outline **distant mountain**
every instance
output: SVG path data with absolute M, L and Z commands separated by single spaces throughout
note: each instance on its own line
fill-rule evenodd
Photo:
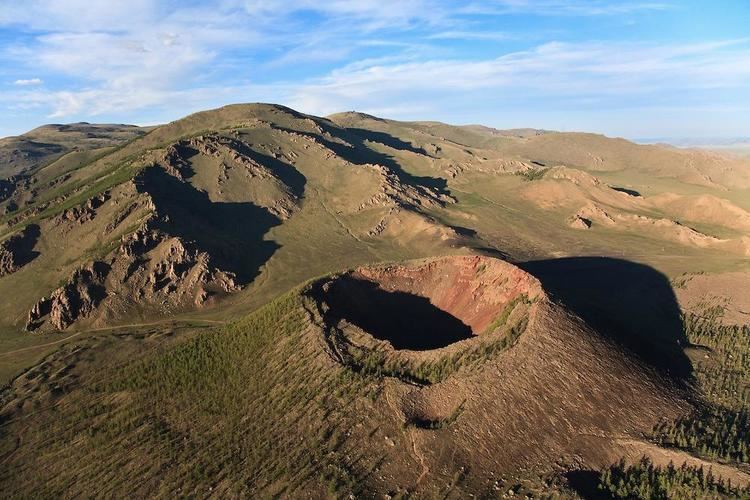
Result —
M 635 142 L 641 144 L 668 144 L 677 147 L 686 148 L 721 149 L 729 149 L 750 148 L 750 137 L 717 137 L 687 138 L 670 138 L 662 137 L 660 138 L 648 138 L 636 139 Z

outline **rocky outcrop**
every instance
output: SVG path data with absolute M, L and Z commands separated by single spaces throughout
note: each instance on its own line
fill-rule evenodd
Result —
M 82 205 L 70 208 L 64 211 L 54 219 L 56 224 L 70 226 L 80 225 L 92 220 L 96 217 L 96 210 L 110 199 L 110 192 L 104 192 L 88 200 Z
M 33 250 L 40 233 L 40 229 L 38 225 L 32 224 L 25 227 L 21 232 L 14 235 L 0 243 L 0 277 L 13 273 L 33 260 L 39 254 Z
M 601 181 L 596 177 L 582 170 L 567 167 L 562 165 L 550 167 L 545 173 L 545 178 L 548 179 L 562 180 L 570 182 L 578 186 L 583 186 L 596 187 L 602 185 Z
M 607 225 L 615 225 L 616 223 L 615 218 L 602 208 L 593 202 L 589 202 L 573 216 L 576 217 L 593 221 Z
M 589 229 L 592 224 L 591 220 L 578 215 L 575 215 L 569 219 L 569 227 L 576 229 Z
M 662 239 L 669 240 L 681 244 L 701 248 L 712 248 L 742 255 L 750 255 L 750 238 L 744 237 L 729 239 L 723 239 L 702 232 L 673 219 L 651 217 L 646 215 L 624 212 L 613 209 L 606 210 L 594 202 L 589 202 L 570 218 L 572 228 L 580 225 L 577 220 L 582 219 L 621 230 L 635 230 L 655 235 Z
M 105 279 L 110 270 L 110 266 L 102 262 L 93 262 L 76 270 L 67 283 L 57 289 L 48 297 L 42 298 L 32 309 L 29 314 L 26 329 L 30 331 L 36 330 L 46 322 L 56 329 L 63 330 L 79 319 L 89 316 L 97 307 L 107 295 L 105 284 Z
M 124 237 L 118 249 L 111 254 L 106 262 L 96 261 L 76 270 L 65 284 L 37 302 L 29 312 L 26 327 L 28 331 L 63 330 L 79 320 L 105 318 L 109 320 L 116 320 L 135 310 L 150 310 L 163 314 L 204 306 L 214 297 L 232 293 L 241 289 L 233 272 L 222 270 L 213 265 L 210 254 L 200 249 L 193 243 L 151 227 L 153 216 L 138 230 Z
M 125 239 L 113 264 L 113 278 L 137 300 L 145 303 L 160 304 L 163 309 L 179 309 L 195 306 L 203 306 L 213 295 L 237 292 L 241 287 L 236 281 L 234 273 L 220 269 L 213 265 L 209 254 L 179 237 L 172 236 L 146 226 Z
M 402 182 L 392 170 L 382 165 L 368 164 L 366 167 L 375 171 L 380 176 L 380 186 L 378 192 L 360 204 L 357 211 L 376 206 L 388 207 L 421 208 L 441 207 L 448 203 L 454 203 L 455 199 L 451 196 L 440 192 L 436 189 L 420 185 L 414 185 Z

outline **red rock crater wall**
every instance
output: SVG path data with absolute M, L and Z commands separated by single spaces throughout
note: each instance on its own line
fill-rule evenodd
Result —
M 470 327 L 475 335 L 482 333 L 501 312 L 505 305 L 524 293 L 530 299 L 534 299 L 544 294 L 540 284 L 534 277 L 513 265 L 495 258 L 480 256 L 448 256 L 394 265 L 363 267 L 357 269 L 351 274 L 354 279 L 363 279 L 378 283 L 383 290 L 409 293 L 427 298 L 435 306 L 458 318 Z

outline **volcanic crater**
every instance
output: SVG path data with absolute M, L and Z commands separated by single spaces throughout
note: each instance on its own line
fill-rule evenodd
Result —
M 362 339 L 373 338 L 395 350 L 425 351 L 443 348 L 464 341 L 490 335 L 505 325 L 519 300 L 532 301 L 544 294 L 538 281 L 528 273 L 502 260 L 481 256 L 447 256 L 396 264 L 362 267 L 333 277 L 320 286 L 317 298 L 329 324 L 339 325 L 346 333 L 359 332 Z

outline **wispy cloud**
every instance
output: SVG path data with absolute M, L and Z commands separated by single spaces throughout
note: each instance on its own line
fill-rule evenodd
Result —
M 536 126 L 543 122 L 554 128 L 572 127 L 579 128 L 595 127 L 599 130 L 634 130 L 633 134 L 666 126 L 662 109 L 683 110 L 679 120 L 691 115 L 706 126 L 724 106 L 722 96 L 734 92 L 742 93 L 750 87 L 750 43 L 740 40 L 688 45 L 669 45 L 638 43 L 547 43 L 530 50 L 510 53 L 497 58 L 474 61 L 452 59 L 360 67 L 333 71 L 327 76 L 292 89 L 287 102 L 310 113 L 327 114 L 344 109 L 354 109 L 375 114 L 387 107 L 390 117 L 408 119 L 450 117 L 454 120 L 501 125 L 513 116 L 513 125 Z M 671 124 L 674 129 L 689 127 L 687 123 Z M 524 123 L 518 121 L 518 116 L 526 116 Z
M 0 0 L 0 77 L 10 84 L 0 88 L 0 111 L 28 120 L 61 119 L 174 118 L 201 107 L 241 101 L 279 101 L 318 114 L 353 108 L 398 117 L 431 116 L 453 119 L 523 108 L 532 116 L 543 116 L 543 109 L 603 109 L 627 103 L 643 106 L 671 106 L 678 95 L 696 105 L 710 105 L 712 89 L 748 88 L 749 40 L 723 40 L 707 43 L 674 43 L 657 39 L 642 43 L 601 37 L 601 25 L 623 26 L 641 14 L 651 16 L 679 9 L 666 1 L 564 0 L 329 0 L 212 0 L 204 2 L 178 2 L 174 0 L 130 0 L 126 2 L 91 2 L 87 0 Z M 576 31 L 587 22 L 597 36 L 588 40 Z
M 627 14 L 640 11 L 662 11 L 673 7 L 671 3 L 661 2 L 619 1 L 603 0 L 492 0 L 487 2 L 472 2 L 460 8 L 461 12 L 466 13 L 490 15 L 521 14 L 527 14 L 543 16 L 610 16 L 614 15 Z
M 39 78 L 33 78 L 29 79 L 18 79 L 13 82 L 15 86 L 34 86 L 43 84 L 43 81 Z
M 475 40 L 498 41 L 503 41 L 513 37 L 507 33 L 501 32 L 464 31 L 444 31 L 429 35 L 427 38 L 431 40 Z

